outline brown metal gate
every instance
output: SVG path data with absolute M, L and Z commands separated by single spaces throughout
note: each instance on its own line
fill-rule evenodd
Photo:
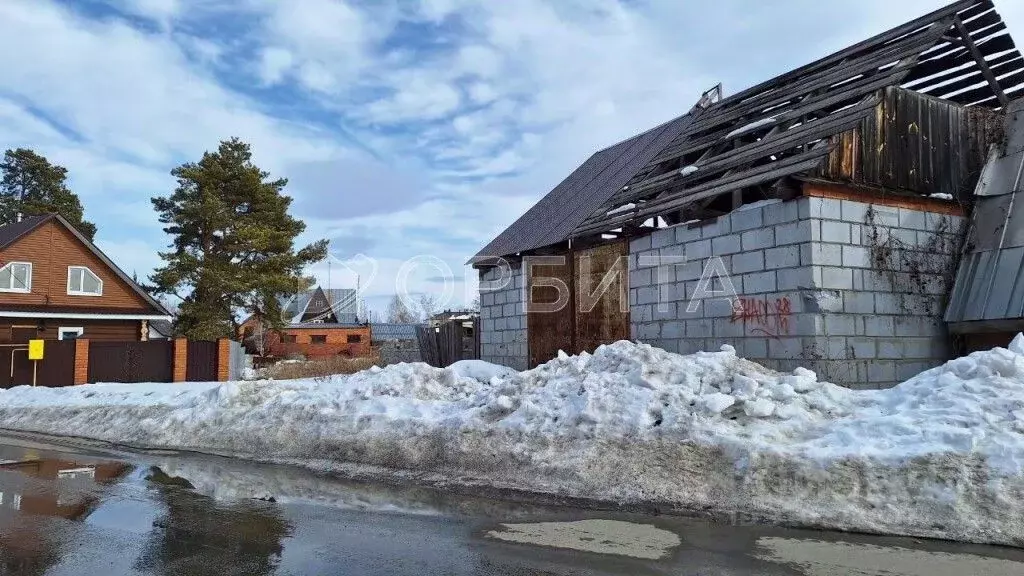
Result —
M 153 340 L 137 342 L 104 342 L 90 341 L 89 346 L 88 382 L 119 382 L 123 383 L 142 382 L 171 382 L 173 378 L 173 340 Z
M 37 362 L 28 359 L 27 344 L 8 345 L 0 346 L 0 387 L 5 388 L 22 385 L 32 385 L 34 379 L 37 386 L 59 387 L 73 385 L 74 375 L 75 341 L 67 341 L 47 340 L 44 345 L 44 359 Z
M 630 321 L 628 301 L 628 242 L 618 241 L 580 250 L 569 251 L 560 255 L 563 259 L 561 263 L 551 262 L 531 265 L 527 294 L 527 323 L 529 364 L 531 368 L 555 358 L 559 350 L 574 354 L 584 351 L 591 352 L 600 345 L 630 338 Z M 560 282 L 569 290 L 569 300 L 563 307 L 553 307 L 561 294 L 554 285 Z
M 214 341 L 189 341 L 187 349 L 186 380 L 191 382 L 212 381 L 218 381 L 218 344 Z

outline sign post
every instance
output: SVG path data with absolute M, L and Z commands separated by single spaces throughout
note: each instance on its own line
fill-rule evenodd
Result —
M 28 343 L 28 359 L 33 361 L 33 380 L 32 385 L 36 387 L 38 362 L 44 358 L 44 340 L 40 339 L 31 339 Z

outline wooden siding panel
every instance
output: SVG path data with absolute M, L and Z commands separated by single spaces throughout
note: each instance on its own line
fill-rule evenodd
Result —
M 960 105 L 897 87 L 885 88 L 875 112 L 864 119 L 859 126 L 836 137 L 837 145 L 816 172 L 817 176 L 840 182 L 921 194 L 944 193 L 962 197 L 971 193 L 986 159 L 989 146 L 1001 139 L 998 113 L 979 107 L 966 108 Z
M 48 319 L 39 320 L 33 319 L 0 319 L 0 344 L 9 343 L 23 343 L 32 338 L 50 339 L 57 340 L 60 327 L 83 327 L 83 338 L 95 341 L 137 341 L 141 339 L 141 322 L 136 320 Z
M 109 309 L 123 309 L 135 312 L 141 310 L 157 313 L 132 287 L 122 280 L 68 230 L 55 221 L 51 221 L 30 232 L 0 253 L 1 262 L 22 261 L 33 263 L 31 294 L 0 292 L 0 306 L 5 304 L 24 305 L 46 305 L 55 308 L 63 307 Z M 67 294 L 68 266 L 85 266 L 103 280 L 103 296 L 73 296 Z

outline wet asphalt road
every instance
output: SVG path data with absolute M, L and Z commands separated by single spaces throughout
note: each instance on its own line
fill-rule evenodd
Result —
M 95 575 L 142 574 L 171 575 L 432 575 L 436 574 L 541 575 L 724 575 L 897 576 L 1024 575 L 1024 550 L 749 526 L 730 526 L 699 520 L 533 506 L 452 495 L 419 488 L 391 488 L 346 482 L 287 467 L 254 465 L 226 459 L 178 455 L 131 455 L 0 438 L 0 574 Z

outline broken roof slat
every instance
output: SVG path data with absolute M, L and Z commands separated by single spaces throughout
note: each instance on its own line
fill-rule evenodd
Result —
M 962 20 L 966 35 L 974 41 L 983 61 L 1009 84 L 1017 80 L 1018 67 L 1024 66 L 1018 53 L 1000 54 L 1015 47 L 991 1 L 961 0 L 909 22 L 692 112 L 669 134 L 662 133 L 638 154 L 634 141 L 615 153 L 629 156 L 611 174 L 583 179 L 570 174 L 572 194 L 566 195 L 565 181 L 483 250 L 480 255 L 501 256 L 554 244 L 572 238 L 621 228 L 699 200 L 705 202 L 716 194 L 813 169 L 828 153 L 828 141 L 857 123 L 857 114 L 871 115 L 870 106 L 857 107 L 881 89 L 913 83 L 936 95 L 962 89 L 967 97 L 987 104 L 995 96 L 969 84 L 981 69 L 967 48 L 948 43 L 957 16 Z M 759 121 L 765 125 L 738 134 L 737 128 Z M 680 163 L 695 165 L 700 169 L 680 175 Z M 615 212 L 615 208 L 631 202 L 639 205 L 629 212 Z M 1010 93 L 1022 90 L 997 82 Z M 566 208 L 559 207 L 560 202 L 572 204 Z

